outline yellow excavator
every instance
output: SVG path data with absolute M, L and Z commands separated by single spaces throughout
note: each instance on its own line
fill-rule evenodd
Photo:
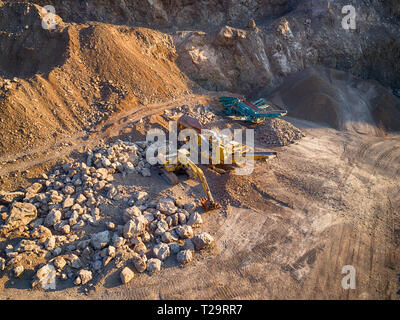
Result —
M 205 176 L 203 172 L 194 162 L 190 160 L 189 155 L 189 151 L 185 149 L 179 149 L 178 152 L 169 153 L 166 148 L 165 150 L 160 151 L 157 157 L 162 165 L 160 172 L 161 176 L 165 178 L 170 184 L 174 185 L 180 182 L 176 174 L 176 173 L 180 172 L 184 172 L 192 179 L 198 177 L 203 188 L 207 197 L 200 199 L 200 202 L 205 211 L 215 210 L 221 206 L 216 202 L 215 202 Z
M 215 164 L 223 166 L 227 164 L 240 165 L 239 161 L 243 161 L 243 158 L 255 160 L 263 160 L 267 161 L 278 156 L 278 152 L 269 151 L 255 152 L 253 149 L 246 145 L 233 140 L 213 130 L 203 129 L 198 120 L 187 115 L 183 115 L 178 120 L 178 130 L 191 129 L 195 130 L 198 136 L 198 143 L 199 147 L 203 144 L 208 144 L 209 148 L 208 153 L 203 155 L 209 158 L 212 169 L 223 174 L 224 171 L 216 167 Z

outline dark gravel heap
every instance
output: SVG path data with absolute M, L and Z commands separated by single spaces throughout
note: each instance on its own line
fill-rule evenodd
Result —
M 256 128 L 256 139 L 265 143 L 269 145 L 278 146 L 285 146 L 295 142 L 297 140 L 299 140 L 305 136 L 300 130 L 288 122 L 284 120 L 280 119 L 269 119 L 264 123 Z

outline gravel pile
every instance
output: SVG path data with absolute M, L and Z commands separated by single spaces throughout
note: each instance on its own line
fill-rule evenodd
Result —
M 205 105 L 198 105 L 192 108 L 189 107 L 185 105 L 183 105 L 172 109 L 166 110 L 163 112 L 168 116 L 173 116 L 182 115 L 184 114 L 197 119 L 200 123 L 200 124 L 204 125 L 218 120 L 222 118 L 218 116 L 217 116 L 209 105 L 203 106 Z
M 260 141 L 266 144 L 276 146 L 286 146 L 299 140 L 305 136 L 300 130 L 288 122 L 284 120 L 280 119 L 268 119 L 266 122 L 256 128 L 255 138 Z
M 163 198 L 156 201 L 158 195 L 150 195 L 144 191 L 137 191 L 127 198 L 122 197 L 114 180 L 114 174 L 139 174 L 146 177 L 151 175 L 150 166 L 144 158 L 147 145 L 143 142 L 132 143 L 119 141 L 111 145 L 88 151 L 86 155 L 86 162 L 66 163 L 60 168 L 49 173 L 22 191 L 8 192 L 0 192 L 0 238 L 5 238 L 6 247 L 0 254 L 0 274 L 7 271 L 15 277 L 21 277 L 27 266 L 34 267 L 35 275 L 32 280 L 32 286 L 45 289 L 55 289 L 57 281 L 71 281 L 76 285 L 90 284 L 96 275 L 105 272 L 105 268 L 112 261 L 120 270 L 121 282 L 126 283 L 133 279 L 136 273 L 154 273 L 160 271 L 166 259 L 175 259 L 180 265 L 192 261 L 195 251 L 206 249 L 212 246 L 215 241 L 210 234 L 194 231 L 202 225 L 202 216 L 196 211 L 197 207 L 195 203 L 183 203 L 180 199 Z M 112 217 L 103 215 L 102 209 L 108 205 L 121 211 Z M 41 261 L 36 266 L 34 261 Z

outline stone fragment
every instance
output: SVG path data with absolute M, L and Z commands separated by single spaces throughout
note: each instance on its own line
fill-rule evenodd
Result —
M 161 260 L 154 258 L 152 258 L 148 260 L 147 265 L 147 270 L 151 275 L 156 273 L 160 271 L 161 269 Z
M 91 243 L 94 248 L 95 249 L 99 250 L 103 248 L 110 243 L 110 232 L 108 231 L 102 231 L 104 232 L 100 232 L 93 235 L 91 239 Z
M 184 251 L 180 251 L 177 255 L 177 261 L 181 264 L 186 264 L 192 261 L 193 259 L 193 252 L 190 250 L 182 250 Z
M 123 284 L 125 284 L 131 281 L 134 277 L 134 273 L 130 268 L 126 267 L 121 271 L 120 276 L 121 280 Z
M 209 234 L 205 232 L 203 232 L 196 234 L 192 239 L 196 250 L 200 250 L 209 248 L 210 247 L 214 244 L 214 238 Z

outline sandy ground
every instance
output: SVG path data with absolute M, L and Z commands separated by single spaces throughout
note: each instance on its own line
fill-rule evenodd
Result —
M 400 288 L 397 277 L 399 272 L 400 210 L 399 176 L 400 172 L 400 136 L 373 137 L 334 130 L 302 120 L 286 118 L 293 124 L 305 132 L 307 137 L 292 145 L 278 149 L 279 157 L 267 163 L 258 162 L 252 175 L 239 177 L 230 173 L 219 176 L 214 172 L 204 168 L 212 190 L 217 190 L 214 197 L 227 204 L 222 210 L 203 214 L 204 224 L 201 228 L 215 236 L 217 245 L 214 251 L 197 255 L 193 263 L 183 269 L 167 259 L 167 266 L 157 276 L 139 275 L 129 284 L 121 286 L 117 269 L 110 269 L 108 273 L 97 280 L 96 288 L 85 295 L 76 287 L 64 287 L 54 292 L 35 291 L 9 283 L 0 293 L 0 299 L 399 299 L 397 292 Z M 197 181 L 185 180 L 179 185 L 171 187 L 154 175 L 150 178 L 121 177 L 116 180 L 128 192 L 138 186 L 153 194 L 178 196 L 192 201 L 202 195 L 202 190 Z M 352 265 L 356 270 L 356 290 L 344 290 L 341 285 L 344 265 Z

